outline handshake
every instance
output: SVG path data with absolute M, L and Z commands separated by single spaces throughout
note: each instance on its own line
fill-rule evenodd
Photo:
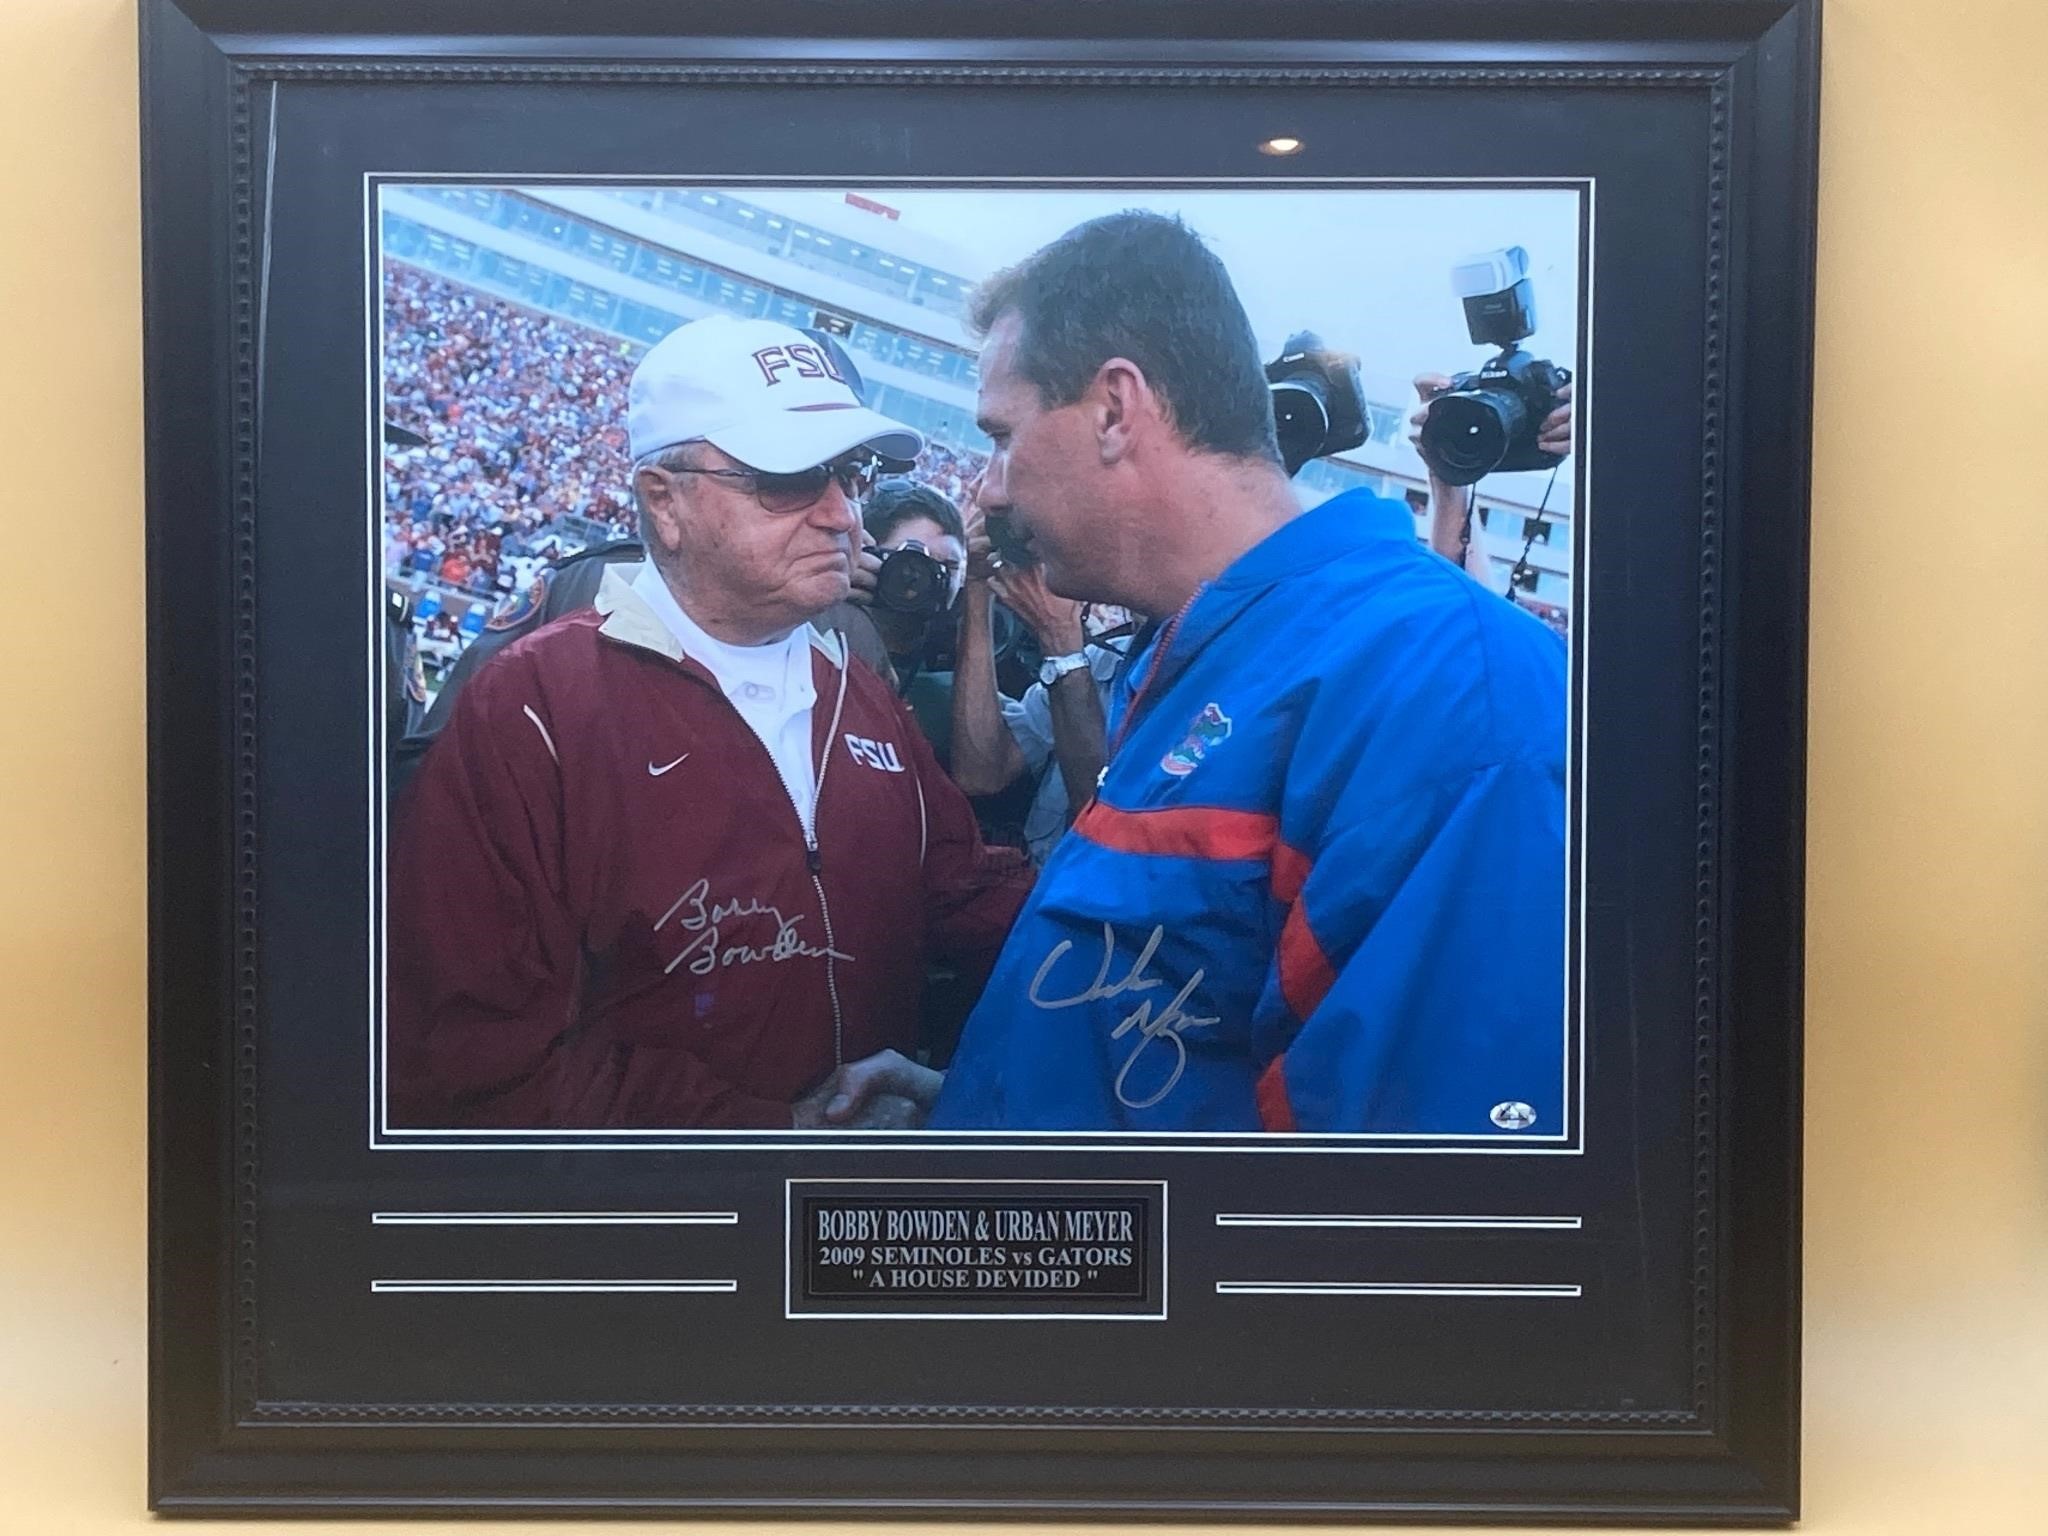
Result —
M 922 1127 L 938 1096 L 944 1075 L 890 1049 L 839 1067 L 819 1085 L 792 1105 L 794 1129 L 907 1130 Z

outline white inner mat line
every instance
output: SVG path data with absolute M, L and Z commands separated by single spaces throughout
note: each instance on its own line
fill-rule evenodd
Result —
M 1580 1216 L 1563 1216 L 1343 1214 L 1289 1214 L 1221 1213 L 1214 1218 L 1218 1227 L 1381 1228 L 1408 1229 L 1468 1229 L 1581 1230 L 1583 1223 Z
M 371 1292 L 382 1294 L 428 1293 L 590 1293 L 734 1293 L 739 1288 L 736 1279 L 656 1279 L 634 1280 L 510 1279 L 451 1280 L 443 1279 L 379 1279 L 371 1281 Z
M 453 1225 L 460 1226 L 525 1225 L 565 1226 L 586 1225 L 736 1225 L 739 1214 L 727 1211 L 681 1212 L 646 1211 L 640 1212 L 374 1212 L 371 1219 L 374 1225 Z
M 1459 1283 L 1428 1284 L 1395 1282 L 1224 1280 L 1216 1282 L 1217 1295 L 1311 1295 L 1578 1298 L 1583 1294 L 1578 1284 L 1515 1284 Z

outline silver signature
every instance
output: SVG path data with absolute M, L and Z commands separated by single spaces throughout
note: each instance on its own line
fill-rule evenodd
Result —
M 825 946 L 814 946 L 803 941 L 795 931 L 805 914 L 787 917 L 776 907 L 751 899 L 710 902 L 708 879 L 698 879 L 652 927 L 658 932 L 675 919 L 677 929 L 694 936 L 664 969 L 666 975 L 687 961 L 690 973 L 701 977 L 725 966 L 784 961 L 795 958 L 822 957 L 851 961 L 853 957 Z M 777 925 L 773 938 L 764 946 L 737 944 L 721 947 L 720 924 L 740 917 L 765 916 Z
M 1160 1013 L 1153 1015 L 1153 999 L 1146 998 L 1111 1031 L 1111 1040 L 1120 1039 L 1135 1030 L 1138 1037 L 1114 1082 L 1119 1101 L 1131 1109 L 1146 1109 L 1162 1101 L 1183 1076 L 1188 1062 L 1187 1048 L 1180 1031 L 1214 1025 L 1219 1018 L 1185 1013 L 1184 1008 L 1206 973 L 1198 968 Z M 1117 941 L 1111 924 L 1103 923 L 1103 957 L 1090 987 L 1073 997 L 1048 999 L 1039 994 L 1047 975 L 1074 944 L 1064 939 L 1048 954 L 1034 976 L 1027 994 L 1036 1007 L 1049 1010 L 1077 1006 L 1121 995 L 1152 990 L 1164 986 L 1164 980 L 1144 974 L 1163 939 L 1164 925 L 1156 926 L 1140 953 L 1118 981 L 1108 980 Z M 1155 1092 L 1139 1100 L 1128 1096 L 1125 1082 L 1148 1046 L 1163 1039 L 1175 1053 L 1175 1065 Z

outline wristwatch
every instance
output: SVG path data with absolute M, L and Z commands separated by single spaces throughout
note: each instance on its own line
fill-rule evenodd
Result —
M 1048 689 L 1065 675 L 1086 666 L 1087 660 L 1084 650 L 1045 658 L 1039 672 L 1039 681 Z

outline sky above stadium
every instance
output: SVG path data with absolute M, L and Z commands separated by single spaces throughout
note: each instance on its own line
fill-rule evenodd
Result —
M 1452 264 L 1485 251 L 1516 244 L 1528 251 L 1539 329 L 1525 347 L 1569 365 L 1578 341 L 1578 193 L 1556 188 L 1489 189 L 1269 189 L 852 189 L 900 212 L 902 228 L 920 230 L 962 251 L 977 269 L 960 274 L 975 279 L 1016 260 L 1086 219 L 1133 206 L 1177 214 L 1208 240 L 1230 271 L 1265 356 L 1276 356 L 1284 339 L 1298 328 L 1315 329 L 1333 347 L 1357 353 L 1368 376 L 1405 381 L 1418 372 L 1470 369 L 1486 354 L 1471 344 L 1450 278 Z M 778 202 L 805 196 L 844 215 L 846 188 L 802 192 L 781 187 Z

